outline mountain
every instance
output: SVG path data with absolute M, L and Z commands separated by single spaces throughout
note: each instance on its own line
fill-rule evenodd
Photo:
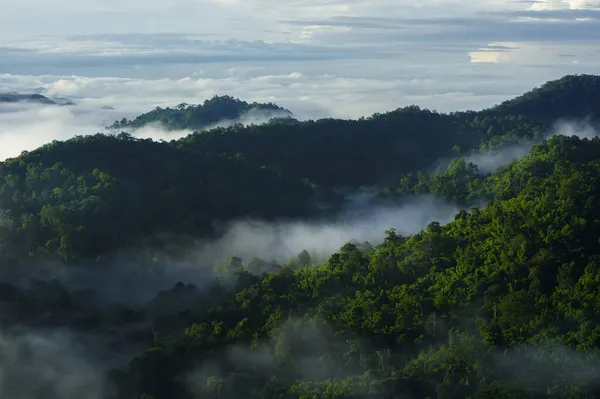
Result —
M 40 94 L 31 94 L 9 93 L 0 93 L 0 103 L 11 103 L 26 102 L 37 103 L 45 105 L 57 105 L 66 106 L 75 105 L 75 103 L 69 99 L 57 97 L 51 99 L 47 97 Z
M 84 394 L 103 399 L 344 398 L 589 398 L 600 397 L 600 281 L 598 277 L 600 216 L 600 137 L 548 136 L 556 120 L 586 118 L 592 125 L 598 120 L 598 76 L 568 76 L 498 106 L 478 112 L 439 113 L 412 106 L 358 120 L 301 121 L 278 117 L 262 125 L 219 127 L 167 143 L 135 138 L 127 133 L 84 136 L 54 142 L 0 164 L 0 323 L 4 332 L 0 344 L 6 361 L 7 397 L 80 397 Z M 347 200 L 358 197 L 370 199 L 362 206 L 385 210 L 381 239 L 375 242 L 350 241 L 324 258 L 310 249 L 336 237 L 349 225 Z M 490 172 L 483 172 L 468 160 L 505 154 L 506 159 Z M 432 196 L 455 204 L 444 223 L 435 220 L 436 208 Z M 248 254 L 247 247 L 272 238 L 271 249 Z M 424 215 L 428 222 L 408 235 L 413 214 Z M 369 217 L 353 233 L 371 229 L 374 221 Z M 524 149 L 522 158 L 510 161 L 515 146 Z M 285 260 L 278 253 L 304 247 Z M 395 217 L 389 212 L 409 209 Z
M 401 393 L 414 398 L 592 398 L 600 393 L 594 377 L 598 371 L 598 306 L 595 299 L 599 293 L 597 232 L 600 227 L 600 140 L 555 137 L 522 160 L 482 180 L 494 199 L 484 208 L 457 213 L 455 220 L 443 226 L 434 221 L 419 233 L 409 237 L 390 230 L 381 246 L 367 251 L 349 242 L 323 264 L 306 267 L 296 266 L 253 279 L 240 273 L 236 294 L 226 295 L 218 306 L 204 305 L 200 294 L 186 312 L 154 324 L 157 340 L 118 377 L 124 393 L 157 398 L 226 397 L 273 398 L 392 398 Z M 165 306 L 188 298 L 193 288 L 180 285 L 156 298 Z
M 409 180 L 411 188 L 419 171 L 431 170 L 438 161 L 467 155 L 474 151 L 488 151 L 516 142 L 540 140 L 550 129 L 554 120 L 574 115 L 567 113 L 532 118 L 517 114 L 492 114 L 488 111 L 441 114 L 413 106 L 357 120 L 324 120 L 301 122 L 291 119 L 275 119 L 268 123 L 244 127 L 239 125 L 194 133 L 180 140 L 164 143 L 136 139 L 127 134 L 79 137 L 63 142 L 57 141 L 0 164 L 0 204 L 6 209 L 11 239 L 22 253 L 51 252 L 65 258 L 93 257 L 113 252 L 124 244 L 131 245 L 159 233 L 201 237 L 216 233 L 215 224 L 246 217 L 269 219 L 284 218 L 294 220 L 312 215 L 323 215 L 316 208 L 328 209 L 331 214 L 345 205 L 344 195 L 366 189 L 395 191 L 399 181 Z M 223 104 L 247 104 L 228 97 L 218 97 L 200 106 L 181 106 L 179 115 L 199 109 L 200 115 Z M 556 98 L 572 95 L 573 110 L 591 108 L 582 100 L 590 97 L 555 91 Z M 112 220 L 119 228 L 106 230 L 106 220 Z M 28 240 L 22 236 L 31 229 L 37 231 Z M 537 109 L 534 99 L 526 109 Z M 211 114 L 212 120 L 219 120 L 221 113 Z M 588 81 L 590 76 L 572 78 Z M 80 225 L 86 228 L 76 231 L 71 230 Z M 24 229 L 30 217 L 32 225 Z M 69 205 L 61 203 L 69 197 Z M 266 108 L 280 110 L 275 105 Z
M 272 118 L 285 117 L 292 117 L 293 115 L 290 111 L 271 103 L 266 104 L 254 103 L 250 104 L 244 101 L 228 96 L 216 96 L 199 105 L 190 105 L 183 103 L 173 108 L 156 108 L 152 111 L 141 115 L 132 120 L 123 119 L 114 123 L 109 129 L 116 129 L 139 128 L 149 124 L 159 123 L 168 129 L 177 130 L 187 129 L 198 130 L 217 125 L 231 125 L 240 121 L 249 123 L 256 122 L 265 122 Z
M 491 113 L 521 115 L 546 121 L 554 119 L 556 115 L 576 119 L 584 119 L 591 116 L 598 118 L 600 111 L 600 98 L 598 94 L 600 90 L 600 76 L 592 75 L 569 75 L 557 80 L 548 82 L 540 87 L 490 109 Z
M 0 103 L 8 103 L 29 102 L 38 103 L 48 105 L 52 105 L 56 104 L 54 101 L 42 95 L 38 94 L 29 94 L 7 93 L 0 93 Z

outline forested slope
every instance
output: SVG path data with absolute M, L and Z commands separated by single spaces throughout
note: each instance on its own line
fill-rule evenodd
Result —
M 431 171 L 436 162 L 466 154 L 474 150 L 489 150 L 515 141 L 538 140 L 552 128 L 553 121 L 579 116 L 579 109 L 591 110 L 585 114 L 593 120 L 599 113 L 594 101 L 600 97 L 596 76 L 572 76 L 546 85 L 518 99 L 519 113 L 490 111 L 455 113 L 449 115 L 408 107 L 358 120 L 333 120 L 299 122 L 292 119 L 276 119 L 264 125 L 240 126 L 199 132 L 172 143 L 156 143 L 149 140 L 138 140 L 125 133 L 118 135 L 93 135 L 55 142 L 0 164 L 0 209 L 3 209 L 4 233 L 20 254 L 47 252 L 64 258 L 93 258 L 164 233 L 198 237 L 213 234 L 215 223 L 245 217 L 275 219 L 295 219 L 319 215 L 316 205 L 334 210 L 344 203 L 338 194 L 356 191 L 362 187 L 393 187 L 408 176 L 409 180 L 417 177 L 417 171 Z M 562 113 L 548 107 L 548 115 L 539 114 L 551 96 L 572 106 Z M 571 88 L 576 81 L 599 94 L 582 96 Z
M 197 308 L 154 327 L 160 334 L 153 347 L 131 364 L 130 370 L 120 377 L 130 395 L 149 394 L 157 398 L 218 397 L 306 398 L 395 397 L 420 398 L 590 398 L 600 394 L 596 378 L 598 371 L 599 316 L 597 307 L 600 215 L 597 196 L 600 191 L 600 140 L 557 137 L 533 150 L 532 154 L 484 179 L 481 186 L 495 198 L 484 208 L 460 212 L 452 223 L 442 226 L 434 222 L 419 234 L 406 238 L 390 230 L 384 243 L 374 251 L 363 252 L 354 243 L 345 246 L 324 265 L 294 270 L 290 268 L 248 281 L 245 287 L 212 309 Z M 182 317 L 191 326 L 184 331 L 174 328 Z M 248 276 L 242 273 L 237 276 L 247 282 Z
M 205 100 L 203 104 L 193 105 L 183 103 L 173 108 L 169 107 L 165 108 L 158 107 L 151 111 L 138 116 L 132 120 L 123 119 L 114 123 L 109 129 L 139 128 L 151 124 L 159 123 L 164 127 L 171 130 L 182 129 L 204 129 L 220 123 L 235 122 L 243 122 L 250 123 L 260 121 L 265 122 L 272 118 L 290 117 L 294 116 L 290 111 L 271 103 L 266 104 L 256 103 L 250 103 L 227 96 L 214 96 L 213 98 Z
M 127 134 L 87 136 L 50 144 L 0 164 L 1 253 L 0 326 L 5 336 L 1 348 L 22 330 L 46 332 L 67 328 L 84 348 L 103 358 L 94 365 L 103 383 L 66 384 L 63 379 L 22 366 L 32 361 L 30 344 L 24 352 L 6 351 L 12 384 L 0 385 L 0 393 L 9 397 L 111 399 L 286 398 L 600 398 L 600 335 L 598 266 L 600 259 L 600 140 L 558 135 L 542 142 L 557 120 L 585 117 L 592 125 L 598 116 L 598 76 L 570 76 L 489 110 L 444 115 L 411 107 L 354 121 L 330 120 L 312 121 L 276 120 L 264 125 L 210 130 L 168 144 L 136 139 Z M 275 262 L 262 253 L 249 260 L 233 257 L 214 274 L 193 257 L 187 258 L 196 286 L 185 280 L 148 301 L 146 293 L 165 279 L 162 273 L 180 266 L 176 248 L 193 247 L 197 239 L 218 233 L 215 223 L 242 218 L 311 220 L 342 208 L 345 193 L 360 191 L 367 185 L 388 203 L 431 194 L 464 207 L 448 225 L 433 221 L 419 233 L 406 236 L 390 228 L 383 243 L 347 243 L 321 265 L 306 250 L 287 262 Z M 526 156 L 485 175 L 466 159 L 474 153 L 535 139 L 541 142 Z M 436 161 L 454 159 L 446 170 L 434 172 Z M 87 276 L 88 290 L 74 284 Z M 45 364 L 55 364 L 57 357 L 45 357 Z

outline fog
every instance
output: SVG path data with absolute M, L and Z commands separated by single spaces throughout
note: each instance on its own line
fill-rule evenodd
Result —
M 138 129 L 120 129 L 116 131 L 105 130 L 105 126 L 111 125 L 117 120 L 138 116 L 139 111 L 128 109 L 120 110 L 104 106 L 92 99 L 78 99 L 76 104 L 71 106 L 49 105 L 28 102 L 10 103 L 0 103 L 0 161 L 18 156 L 24 151 L 30 151 L 55 140 L 67 140 L 77 135 L 86 135 L 98 133 L 118 133 L 125 131 L 138 138 L 147 138 L 157 141 L 163 140 L 167 141 L 176 140 L 191 134 L 193 130 L 169 130 L 159 124 L 148 125 Z M 266 123 L 269 119 L 290 115 L 283 112 L 251 110 L 237 120 L 225 120 L 204 128 L 228 127 L 240 122 L 245 125 Z
M 159 256 L 165 272 L 153 275 L 140 262 L 146 259 L 144 249 L 129 249 L 127 256 L 106 267 L 68 269 L 58 264 L 46 264 L 44 279 L 58 278 L 69 290 L 80 312 L 94 312 L 98 309 L 117 311 L 110 303 L 122 302 L 131 306 L 144 306 L 162 290 L 169 289 L 178 281 L 197 284 L 201 289 L 215 278 L 210 264 L 236 255 L 247 259 L 254 256 L 284 262 L 306 248 L 326 258 L 345 243 L 352 240 L 379 243 L 384 237 L 386 229 L 393 228 L 404 234 L 417 233 L 433 220 L 445 223 L 453 218 L 459 208 L 431 197 L 417 198 L 399 205 L 375 205 L 368 196 L 352 197 L 348 207 L 332 221 L 272 222 L 241 220 L 223 226 L 224 232 L 221 238 L 180 248 L 182 255 L 170 260 L 168 255 Z M 0 336 L 0 396 L 12 399 L 98 399 L 106 397 L 106 373 L 111 368 L 124 366 L 148 344 L 143 341 L 124 342 L 121 350 L 111 350 L 113 341 L 126 341 L 127 332 L 140 324 L 114 324 L 117 330 L 111 331 L 110 327 L 76 331 L 60 328 L 30 327 L 5 331 Z M 309 323 L 298 332 L 298 326 L 284 325 L 280 333 L 270 342 L 253 351 L 233 346 L 224 358 L 213 362 L 206 360 L 188 377 L 193 391 L 206 389 L 206 379 L 214 375 L 227 380 L 221 369 L 223 362 L 241 362 L 249 368 L 259 367 L 268 373 L 289 355 L 293 363 L 286 367 L 291 374 L 304 378 L 318 378 L 338 375 L 338 362 L 334 359 L 324 362 L 309 355 L 299 356 L 296 349 L 286 355 L 285 345 L 310 345 L 315 353 L 328 349 L 340 354 L 346 343 L 334 339 L 327 328 Z M 54 315 L 51 323 L 73 323 L 74 313 L 66 308 L 67 316 Z M 43 309 L 27 313 L 27 319 L 35 320 L 43 316 Z M 91 288 L 97 292 L 96 297 L 90 292 L 73 293 L 84 288 Z M 34 286 L 31 292 L 49 292 Z M 170 302 L 170 310 L 177 312 L 176 305 Z M 141 261 L 136 261 L 136 250 Z M 181 310 L 191 305 L 187 302 Z
M 539 144 L 544 140 L 548 140 L 553 137 L 558 135 L 571 137 L 576 136 L 582 139 L 591 139 L 599 135 L 598 130 L 587 121 L 568 121 L 562 120 L 555 123 L 553 127 L 548 133 L 544 135 L 542 140 L 533 142 L 519 141 L 521 142 L 506 145 L 496 150 L 481 152 L 476 152 L 466 157 L 466 161 L 477 165 L 479 171 L 485 174 L 492 173 L 502 166 L 506 165 L 512 161 L 521 159 L 529 153 L 535 144 Z
M 245 258 L 256 256 L 269 260 L 284 261 L 304 250 L 328 257 L 349 241 L 368 242 L 374 245 L 382 242 L 385 236 L 385 230 L 393 228 L 398 232 L 404 234 L 414 234 L 427 226 L 432 221 L 437 221 L 443 224 L 453 220 L 455 214 L 459 211 L 459 207 L 429 196 L 423 196 L 394 205 L 376 205 L 362 197 L 354 197 L 352 202 L 334 221 L 324 222 L 319 221 L 270 223 L 248 220 L 232 222 L 226 226 L 224 235 L 217 241 L 201 246 L 196 253 L 199 258 L 217 261 L 224 257 L 233 255 Z
M 349 362 L 344 360 L 344 355 L 349 349 L 349 343 L 337 336 L 334 329 L 330 326 L 314 319 L 305 320 L 289 318 L 284 321 L 270 338 L 261 343 L 255 348 L 250 348 L 246 345 L 231 346 L 224 351 L 209 359 L 200 359 L 194 370 L 186 375 L 187 388 L 195 397 L 199 398 L 221 386 L 220 397 L 227 399 L 235 399 L 235 384 L 240 382 L 240 370 L 250 375 L 260 374 L 263 378 L 276 375 L 278 380 L 291 382 L 297 380 L 320 381 L 332 378 L 343 378 L 364 373 L 359 367 L 348 366 Z M 231 364 L 236 364 L 237 373 L 228 373 Z M 253 381 L 248 379 L 247 385 L 252 387 Z
M 0 397 L 8 399 L 30 399 L 35 398 L 56 399 L 101 399 L 104 392 L 104 377 L 97 363 L 89 359 L 90 347 L 88 342 L 85 347 L 68 331 L 44 331 L 40 330 L 36 332 L 19 330 L 13 330 L 5 332 L 0 332 Z
M 254 257 L 283 266 L 305 249 L 311 254 L 313 263 L 323 263 L 347 242 L 369 243 L 374 246 L 380 244 L 385 237 L 385 231 L 394 228 L 398 233 L 408 235 L 418 233 L 434 220 L 442 224 L 452 221 L 460 207 L 429 196 L 423 196 L 395 205 L 374 204 L 367 196 L 358 196 L 336 217 L 326 220 L 268 222 L 259 220 L 236 220 L 221 226 L 221 233 L 217 239 L 191 241 L 184 238 L 172 237 L 164 250 L 152 250 L 145 248 L 125 248 L 101 266 L 92 263 L 90 267 L 74 268 L 55 262 L 37 262 L 29 267 L 26 274 L 22 269 L 4 276 L 5 280 L 26 284 L 33 277 L 45 280 L 57 279 L 72 290 L 93 289 L 100 296 L 95 300 L 106 306 L 112 303 L 124 303 L 134 306 L 141 306 L 154 297 L 159 291 L 168 289 L 178 282 L 191 283 L 201 288 L 214 281 L 216 277 L 229 278 L 215 272 L 216 266 L 235 256 L 241 258 L 246 266 Z M 88 300 L 95 299 L 87 295 Z
M 144 306 L 160 292 L 181 281 L 203 288 L 216 277 L 214 265 L 236 255 L 248 263 L 254 257 L 283 264 L 304 250 L 312 253 L 314 262 L 323 262 L 347 242 L 379 244 L 385 237 L 385 231 L 392 228 L 404 235 L 416 234 L 434 220 L 444 225 L 454 219 L 459 207 L 428 195 L 393 204 L 376 203 L 370 196 L 351 196 L 347 207 L 337 215 L 326 220 L 287 221 L 235 220 L 219 227 L 221 234 L 215 239 L 177 242 L 177 236 L 171 246 L 175 251 L 156 252 L 145 248 L 125 248 L 103 267 L 70 269 L 63 265 L 40 263 L 34 273 L 26 276 L 19 270 L 24 281 L 33 276 L 61 281 L 70 290 L 94 289 L 98 296 L 81 292 L 76 301 L 91 309 L 106 308 L 117 302 L 130 306 Z M 105 372 L 112 367 L 126 365 L 139 348 L 133 343 L 124 352 L 108 351 L 112 331 L 101 329 L 95 331 L 79 332 L 58 328 L 22 327 L 0 330 L 0 397 L 11 399 L 102 399 L 106 393 Z M 299 379 L 317 380 L 352 375 L 338 373 L 341 363 L 334 357 L 343 354 L 348 343 L 337 340 L 326 326 L 314 324 L 297 325 L 289 320 L 270 341 L 251 351 L 235 345 L 220 359 L 203 360 L 187 378 L 189 389 L 201 396 L 203 390 L 214 388 L 206 381 L 215 376 L 226 385 L 229 376 L 224 373 L 227 361 L 269 373 L 286 363 L 288 374 Z M 73 136 L 105 131 L 103 127 L 125 116 L 124 112 L 83 104 L 66 107 L 21 103 L 0 106 L 0 159 L 6 159 L 54 140 L 64 140 Z M 527 351 L 499 355 L 494 360 L 494 369 L 511 377 L 534 382 L 527 388 L 536 393 L 536 384 L 564 375 L 564 367 L 538 360 L 541 352 L 546 357 L 545 346 Z M 467 160 L 477 164 L 481 172 L 488 173 L 530 152 L 533 142 L 507 145 L 499 151 L 471 155 Z M 568 378 L 583 378 L 591 383 L 593 374 L 585 372 L 597 364 L 559 347 L 561 358 L 572 372 Z M 561 121 L 544 138 L 560 135 L 593 138 L 599 134 L 588 122 L 569 122 Z M 192 131 L 170 131 L 158 124 L 128 131 L 136 137 L 171 141 L 187 135 Z M 273 117 L 286 115 L 263 114 L 252 112 L 235 121 L 226 120 L 209 127 L 262 123 Z M 391 374 L 394 360 L 380 353 L 381 367 Z M 315 353 L 332 352 L 335 356 L 324 361 L 311 356 L 311 350 Z M 117 334 L 122 336 L 129 328 L 118 324 Z M 149 273 L 148 260 L 156 265 L 156 270 Z M 40 316 L 31 311 L 32 320 Z

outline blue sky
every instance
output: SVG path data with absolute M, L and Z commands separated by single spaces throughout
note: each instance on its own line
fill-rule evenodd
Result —
M 407 0 L 172 0 L 168 2 L 153 0 L 0 0 L 0 91 L 37 91 L 45 94 L 85 98 L 90 104 L 110 105 L 131 115 L 154 106 L 200 101 L 215 94 L 229 94 L 250 101 L 274 101 L 305 117 L 357 117 L 413 104 L 442 111 L 487 107 L 568 73 L 597 73 L 600 62 L 600 1 L 589 1 Z

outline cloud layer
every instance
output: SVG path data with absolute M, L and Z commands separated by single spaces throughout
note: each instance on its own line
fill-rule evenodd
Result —
M 259 0 L 176 0 L 167 3 L 154 0 L 140 1 L 57 0 L 51 3 L 36 0 L 4 3 L 0 15 L 0 91 L 38 92 L 43 94 L 65 96 L 90 107 L 110 106 L 129 118 L 158 106 L 200 102 L 217 94 L 235 96 L 247 101 L 272 101 L 292 110 L 299 118 L 358 117 L 413 104 L 440 111 L 479 109 L 491 106 L 549 80 L 573 73 L 596 73 L 600 64 L 600 0 L 555 1 L 443 0 L 426 2 L 381 0 L 293 0 L 282 2 Z M 21 128 L 42 131 L 45 138 L 65 138 L 78 131 L 95 128 L 98 117 L 84 119 L 50 111 L 38 111 Z M 5 117 L 0 122 L 0 147 L 30 149 L 29 133 L 17 138 L 13 128 L 7 128 Z

